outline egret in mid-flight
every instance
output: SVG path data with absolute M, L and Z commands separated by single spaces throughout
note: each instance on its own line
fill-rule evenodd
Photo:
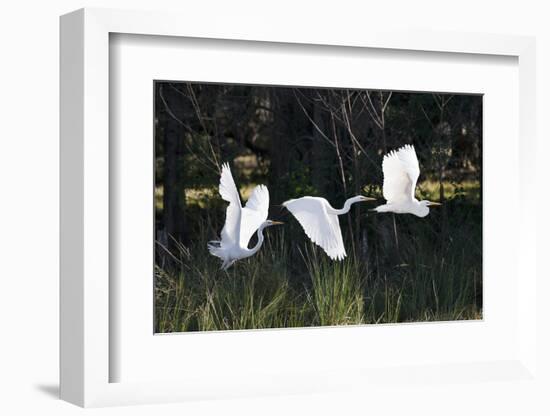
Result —
M 298 221 L 311 241 L 320 246 L 332 260 L 342 260 L 346 255 L 345 249 L 338 219 L 338 215 L 346 214 L 350 209 L 353 203 L 364 201 L 374 200 L 375 199 L 359 195 L 346 200 L 343 209 L 337 209 L 333 208 L 326 199 L 319 197 L 306 196 L 298 199 L 292 199 L 282 203 L 293 215 Z
M 411 145 L 406 145 L 395 151 L 392 151 L 385 155 L 383 159 L 382 166 L 384 178 L 383 187 L 383 195 L 387 202 L 383 205 L 374 208 L 374 211 L 381 212 L 391 212 L 400 214 L 407 213 L 413 214 L 419 217 L 426 217 L 429 213 L 429 207 L 441 205 L 440 203 L 424 200 L 419 201 L 415 197 L 415 191 L 416 185 L 420 172 L 418 160 L 414 147 Z
M 242 207 L 239 193 L 234 181 L 228 164 L 226 162 L 222 167 L 219 189 L 219 193 L 224 200 L 229 202 L 226 212 L 226 219 L 221 234 L 221 241 L 210 241 L 207 246 L 211 254 L 223 260 L 221 268 L 226 271 L 235 261 L 252 256 L 259 251 L 264 241 L 263 232 L 265 228 L 284 223 L 268 220 L 269 194 L 267 187 L 263 185 L 259 185 L 254 188 L 244 208 Z M 252 249 L 247 248 L 249 241 L 255 231 L 257 231 L 258 242 Z

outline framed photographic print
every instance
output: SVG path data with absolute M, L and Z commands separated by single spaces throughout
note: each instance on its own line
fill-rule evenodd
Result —
M 533 168 L 532 154 L 525 149 L 534 141 L 534 42 L 531 38 L 469 34 L 367 31 L 363 33 L 311 31 L 307 38 L 269 26 L 235 35 L 223 25 L 208 30 L 196 24 L 183 25 L 171 14 L 84 9 L 62 17 L 61 24 L 61 219 L 61 396 L 81 406 L 92 406 L 349 390 L 380 389 L 399 378 L 400 386 L 455 382 L 469 383 L 535 380 L 536 325 L 533 217 L 522 214 L 533 197 L 526 177 Z M 517 197 L 508 200 L 505 212 L 498 201 L 512 190 Z

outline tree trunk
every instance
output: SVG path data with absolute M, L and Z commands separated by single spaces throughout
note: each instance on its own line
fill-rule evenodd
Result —
M 184 170 L 183 147 L 184 134 L 183 127 L 177 118 L 178 113 L 181 113 L 183 102 L 183 96 L 176 91 L 167 84 L 163 84 L 160 88 L 164 99 L 164 108 L 162 113 L 165 118 L 164 145 L 164 170 L 163 211 L 165 231 L 168 235 L 168 246 L 170 250 L 174 250 L 174 242 L 172 238 L 183 243 L 187 242 L 185 214 L 186 207 L 185 200 L 185 186 L 183 176 Z
M 311 178 L 313 186 L 321 196 L 326 196 L 327 190 L 326 168 L 329 163 L 327 152 L 327 143 L 321 132 L 326 135 L 327 132 L 323 115 L 322 110 L 317 103 L 313 103 L 313 120 L 317 127 L 318 128 L 312 127 L 312 136 L 313 138 L 311 152 Z

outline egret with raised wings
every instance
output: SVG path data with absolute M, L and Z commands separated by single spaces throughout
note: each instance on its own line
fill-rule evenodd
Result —
M 252 256 L 259 251 L 264 241 L 263 232 L 265 228 L 284 223 L 268 220 L 269 194 L 267 187 L 263 185 L 259 185 L 254 188 L 250 197 L 244 207 L 242 207 L 239 193 L 234 181 L 228 164 L 226 162 L 222 167 L 219 189 L 220 196 L 229 203 L 226 212 L 226 219 L 221 234 L 221 241 L 210 241 L 207 246 L 211 254 L 223 260 L 222 269 L 227 270 L 235 261 Z M 258 241 L 252 249 L 247 248 L 249 241 L 255 231 L 257 231 Z
M 338 218 L 339 215 L 346 214 L 350 209 L 353 203 L 364 201 L 374 200 L 375 199 L 359 195 L 346 200 L 343 208 L 339 209 L 333 208 L 326 199 L 319 197 L 306 196 L 301 198 L 288 200 L 282 204 L 289 210 L 298 221 L 311 241 L 320 246 L 332 260 L 342 260 L 346 255 L 344 244 Z
M 423 218 L 429 214 L 429 207 L 441 205 L 440 203 L 424 200 L 417 200 L 415 197 L 415 191 L 416 185 L 420 172 L 418 159 L 413 145 L 405 145 L 397 150 L 390 152 L 383 157 L 382 168 L 384 177 L 383 186 L 383 195 L 387 202 L 383 205 L 374 208 L 374 211 L 381 212 L 391 212 L 400 214 L 409 213 Z

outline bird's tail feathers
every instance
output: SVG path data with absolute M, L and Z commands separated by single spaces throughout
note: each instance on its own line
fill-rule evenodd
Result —
M 220 258 L 225 259 L 225 257 L 223 251 L 221 247 L 221 242 L 219 241 L 209 241 L 207 245 L 209 252 L 213 255 Z
M 235 261 L 235 259 L 228 258 L 227 252 L 221 246 L 221 241 L 214 240 L 208 242 L 207 246 L 210 253 L 211 254 L 223 260 L 222 264 L 220 269 L 226 271 Z

